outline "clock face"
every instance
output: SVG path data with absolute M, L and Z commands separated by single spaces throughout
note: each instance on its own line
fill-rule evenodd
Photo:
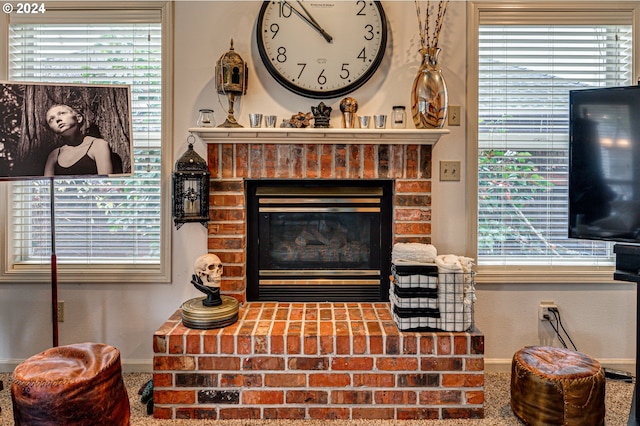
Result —
M 262 60 L 270 74 L 287 89 L 306 97 L 324 99 L 345 95 L 363 85 L 376 71 L 384 55 L 387 37 L 387 26 L 385 14 L 379 1 L 332 1 L 314 0 L 310 1 L 272 1 L 264 2 L 260 11 L 257 24 L 257 45 Z

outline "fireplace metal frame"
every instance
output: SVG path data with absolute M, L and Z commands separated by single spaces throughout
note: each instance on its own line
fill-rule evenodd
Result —
M 365 302 L 388 301 L 391 247 L 392 243 L 393 180 L 387 179 L 358 180 L 344 179 L 304 179 L 300 180 L 284 179 L 246 179 L 245 185 L 247 220 L 247 301 L 312 302 Z M 312 270 L 304 269 L 272 270 L 261 268 L 261 255 L 259 241 L 265 238 L 265 230 L 260 227 L 260 214 L 283 211 L 283 205 L 286 212 L 357 212 L 378 213 L 377 220 L 379 231 L 379 240 L 372 254 L 379 268 Z M 327 294 L 327 286 L 331 286 L 331 292 Z

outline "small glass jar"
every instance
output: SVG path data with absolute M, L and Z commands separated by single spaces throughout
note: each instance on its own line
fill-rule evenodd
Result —
M 392 128 L 398 129 L 406 127 L 406 110 L 405 106 L 393 106 L 392 109 L 392 121 L 391 119 Z
M 214 110 L 210 109 L 199 109 L 199 117 L 197 123 L 198 127 L 206 128 L 210 128 L 215 127 L 215 123 L 213 115 Z

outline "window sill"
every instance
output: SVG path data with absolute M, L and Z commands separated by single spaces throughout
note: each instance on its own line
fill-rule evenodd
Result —
M 57 265 L 57 280 L 59 284 L 71 283 L 76 284 L 120 284 L 143 283 L 165 283 L 171 281 L 171 268 L 156 264 L 118 265 Z M 35 283 L 33 284 L 51 283 L 51 264 L 16 264 L 10 268 L 3 270 L 0 274 L 0 284 Z
M 536 266 L 478 266 L 475 278 L 476 284 L 605 284 L 620 283 L 613 279 L 614 266 L 591 267 L 558 267 Z

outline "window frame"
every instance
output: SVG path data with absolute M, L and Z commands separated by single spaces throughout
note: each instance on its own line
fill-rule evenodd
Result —
M 606 2 L 587 1 L 558 3 L 543 1 L 514 1 L 477 0 L 467 3 L 467 99 L 467 123 L 466 136 L 467 153 L 466 158 L 468 179 L 467 183 L 468 227 L 467 246 L 477 259 L 478 175 L 478 81 L 479 59 L 478 55 L 479 35 L 478 31 L 480 23 L 491 18 L 493 24 L 501 22 L 516 20 L 520 23 L 553 23 L 559 13 L 571 13 L 571 19 L 562 18 L 560 22 L 569 23 L 574 20 L 578 24 L 588 23 L 588 19 L 596 11 L 600 17 L 605 14 L 612 16 L 627 14 L 632 16 L 633 51 L 632 64 L 633 75 L 640 76 L 638 72 L 639 45 L 638 38 L 640 23 L 640 4 L 636 2 L 616 2 L 614 6 Z M 562 266 L 522 265 L 478 265 L 477 283 L 511 284 L 544 283 L 613 283 L 613 266 L 584 266 L 578 265 Z M 527 22 L 522 21 L 522 13 L 528 13 Z
M 150 0 L 148 1 L 87 1 L 83 2 L 73 1 L 50 2 L 45 4 L 48 11 L 62 12 L 69 11 L 86 11 L 90 17 L 101 10 L 112 15 L 121 12 L 134 10 L 159 12 L 161 16 L 162 39 L 162 78 L 161 169 L 160 198 L 160 258 L 158 263 L 142 262 L 138 264 L 115 263 L 111 264 L 57 264 L 57 278 L 60 283 L 154 283 L 171 282 L 172 278 L 171 246 L 172 226 L 170 201 L 171 197 L 171 178 L 172 166 L 173 104 L 172 100 L 173 86 L 173 29 L 174 11 L 173 2 L 165 0 Z M 45 283 L 51 281 L 51 263 L 34 264 L 26 262 L 13 263 L 11 256 L 12 232 L 9 213 L 11 192 L 10 181 L 0 182 L 0 198 L 3 202 L 0 208 L 0 227 L 5 235 L 0 247 L 0 283 Z M 0 45 L 5 47 L 5 54 L 0 56 L 0 80 L 8 80 L 9 64 L 8 52 L 10 15 L 4 14 L 0 18 Z M 40 16 L 42 22 L 50 22 L 45 13 Z M 52 23 L 61 23 L 60 12 Z M 127 21 L 129 13 L 122 13 L 123 21 Z

